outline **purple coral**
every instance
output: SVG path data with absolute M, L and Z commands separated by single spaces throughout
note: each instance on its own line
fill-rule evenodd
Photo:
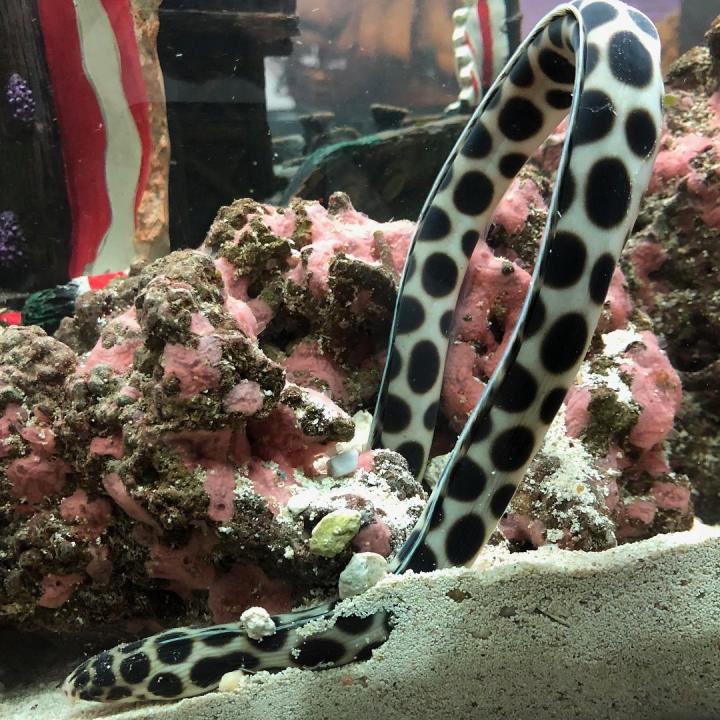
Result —
M 16 263 L 24 257 L 24 252 L 23 247 L 25 243 L 25 237 L 16 215 L 13 211 L 7 210 L 0 213 L 0 268 L 5 267 L 10 263 Z
M 6 97 L 11 110 L 12 117 L 16 120 L 23 123 L 28 124 L 33 122 L 35 115 L 36 106 L 32 91 L 28 83 L 22 76 L 17 73 L 13 73 L 9 78 L 6 90 Z

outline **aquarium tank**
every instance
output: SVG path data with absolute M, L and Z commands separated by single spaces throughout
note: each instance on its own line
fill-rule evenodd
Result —
M 468 718 L 708 720 L 720 718 L 720 243 L 720 0 L 56 0 L 4 0 L 0 14 L 0 720 L 266 720 Z

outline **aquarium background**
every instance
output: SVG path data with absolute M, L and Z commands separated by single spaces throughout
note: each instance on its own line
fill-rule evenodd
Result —
M 312 233 L 313 224 L 336 223 L 337 235 L 353 240 L 358 229 L 377 240 L 383 273 L 352 258 L 340 267 L 332 294 L 294 295 L 272 285 L 289 249 L 278 220 L 255 223 L 247 259 L 238 250 L 233 261 L 248 263 L 247 307 L 273 303 L 281 320 L 267 328 L 241 306 L 232 317 L 266 356 L 251 358 L 268 394 L 280 392 L 273 362 L 286 363 L 306 337 L 324 336 L 325 351 L 297 352 L 294 382 L 325 371 L 323 352 L 337 353 L 350 387 L 333 431 L 353 436 L 346 414 L 373 407 L 402 259 L 428 191 L 473 108 L 459 102 L 452 37 L 454 0 L 101 0 L 109 21 L 88 17 L 80 49 L 116 74 L 104 87 L 65 41 L 70 3 L 50 0 L 9 0 L 0 17 L 0 325 L 0 401 L 11 402 L 10 380 L 41 394 L 26 422 L 45 424 L 76 358 L 100 357 L 136 330 L 124 315 L 142 294 L 154 260 L 161 285 L 169 277 L 209 304 L 223 302 L 198 258 L 161 260 L 177 249 L 215 251 L 245 225 L 245 212 L 257 202 L 314 214 L 291 232 L 299 248 Z M 554 460 L 539 463 L 502 530 L 512 553 L 533 550 L 550 538 L 566 542 L 565 526 L 542 529 L 547 513 L 560 509 L 579 532 L 564 547 L 593 551 L 690 528 L 694 516 L 711 525 L 720 522 L 720 412 L 717 353 L 720 348 L 720 307 L 717 287 L 718 151 L 715 121 L 718 51 L 682 54 L 700 44 L 720 8 L 720 0 L 634 0 L 655 23 L 663 43 L 663 69 L 672 74 L 665 100 L 670 132 L 647 203 L 638 219 L 601 321 L 601 333 L 616 333 L 621 350 L 609 358 L 595 345 L 576 397 L 574 425 L 554 439 L 556 454 L 572 460 L 579 444 L 594 452 L 592 472 L 628 474 L 606 497 L 625 499 L 594 525 L 593 511 L 607 499 L 596 487 L 579 499 L 568 484 L 545 501 L 543 479 L 555 470 Z M 204 606 L 209 586 L 229 606 L 245 578 L 234 564 L 246 537 L 228 535 L 217 558 L 184 524 L 197 510 L 197 496 L 178 490 L 167 464 L 141 464 L 141 499 L 155 512 L 178 512 L 180 527 L 146 559 L 147 538 L 125 554 L 123 536 L 109 544 L 115 564 L 124 552 L 129 574 L 94 594 L 75 576 L 87 536 L 71 551 L 57 540 L 66 532 L 51 470 L 42 478 L 50 499 L 27 530 L 7 495 L 6 457 L 0 457 L 0 648 L 23 644 L 22 655 L 0 658 L 0 689 L 28 686 L 35 664 L 64 667 L 127 635 L 124 623 L 137 600 L 145 618 L 131 629 L 137 635 L 181 621 L 235 620 Z M 492 356 L 511 330 L 507 305 L 517 309 L 537 251 L 561 139 L 554 135 L 538 155 L 492 230 L 488 250 L 470 278 L 480 289 L 457 316 L 455 369 L 469 367 L 464 380 L 488 382 Z M 70 446 L 87 431 L 84 412 L 102 424 L 111 412 L 103 394 L 108 379 L 101 373 L 74 389 L 62 438 Z M 97 484 L 103 464 L 120 451 L 113 437 L 101 437 L 104 460 L 87 459 L 88 496 L 66 503 L 65 516 L 98 513 L 93 528 L 102 528 L 110 497 Z M 523 38 L 556 1 L 520 0 Z M 381 300 L 355 323 L 346 318 L 362 282 Z M 148 331 L 142 368 L 148 378 L 164 378 L 157 355 L 161 342 Z M 39 441 L 32 430 L 20 436 L 3 415 L 0 436 L 13 434 L 13 453 L 33 453 Z M 158 327 L 182 344 L 172 317 L 185 300 L 158 310 Z M 476 400 L 453 378 L 451 408 L 461 416 Z M 394 509 L 408 523 L 422 490 L 404 478 L 411 490 Z M 441 418 L 437 451 L 448 451 L 459 427 Z M 164 577 L 165 567 L 197 562 L 199 578 Z M 459 330 L 490 297 L 487 324 Z M 627 465 L 614 467 L 605 455 L 616 442 L 628 454 Z M 279 438 L 286 429 L 280 422 L 261 425 L 257 437 Z M 12 333 L 38 324 L 58 342 Z M 85 112 L 94 92 L 103 92 L 100 117 Z M 167 397 L 149 381 L 145 391 L 159 409 Z M 178 351 L 177 367 L 196 361 L 189 346 Z M 275 593 L 275 577 L 256 576 L 263 592 Z M 493 283 L 514 274 L 523 280 L 509 290 Z M 108 572 L 107 557 L 98 552 L 92 572 Z M 174 421 L 204 409 L 167 409 Z M 99 261 L 94 255 L 97 239 L 112 247 Z M 622 346 L 628 321 L 639 334 Z M 36 602 L 46 592 L 56 614 Z M 79 629 L 85 610 L 93 614 L 93 624 Z M 338 259 L 329 254 L 315 281 Z M 97 139 L 117 138 L 112 153 Z M 214 432 L 219 421 L 213 416 L 202 431 Z M 96 622 L 107 611 L 111 632 Z M 289 602 L 282 590 L 276 598 L 282 611 Z M 255 499 L 245 507 L 252 527 Z M 50 586 L 55 573 L 71 580 Z M 198 335 L 209 329 L 195 317 Z M 193 387 L 192 371 L 181 380 Z M 226 505 L 213 510 L 222 519 Z

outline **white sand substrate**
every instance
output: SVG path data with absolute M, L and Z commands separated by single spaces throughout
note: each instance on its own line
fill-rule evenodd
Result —
M 8 693 L 0 702 L 1 720 L 342 720 L 550 719 L 695 720 L 720 718 L 720 529 L 697 525 L 691 532 L 666 535 L 600 553 L 571 552 L 548 548 L 521 554 L 487 553 L 472 570 L 453 570 L 389 580 L 347 603 L 362 609 L 391 608 L 399 621 L 389 640 L 368 662 L 318 672 L 290 669 L 276 675 L 260 673 L 240 684 L 236 692 L 216 693 L 175 703 L 125 707 L 123 711 L 83 702 L 71 708 L 54 687 L 62 678 L 38 667 L 39 683 L 23 691 Z

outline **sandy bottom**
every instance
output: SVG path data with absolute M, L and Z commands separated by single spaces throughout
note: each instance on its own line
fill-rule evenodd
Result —
M 212 694 L 175 703 L 127 707 L 123 711 L 82 702 L 71 708 L 55 687 L 66 669 L 38 668 L 38 684 L 6 693 L 0 702 L 1 720 L 155 720 L 388 720 L 478 718 L 581 719 L 716 720 L 720 715 L 720 529 L 699 525 L 691 532 L 673 534 L 595 554 L 544 549 L 522 555 L 485 555 L 473 570 L 455 570 L 393 579 L 351 602 L 361 609 L 391 608 L 399 621 L 388 642 L 367 662 L 320 672 L 292 669 L 273 676 L 263 672 L 249 678 L 236 692 Z

